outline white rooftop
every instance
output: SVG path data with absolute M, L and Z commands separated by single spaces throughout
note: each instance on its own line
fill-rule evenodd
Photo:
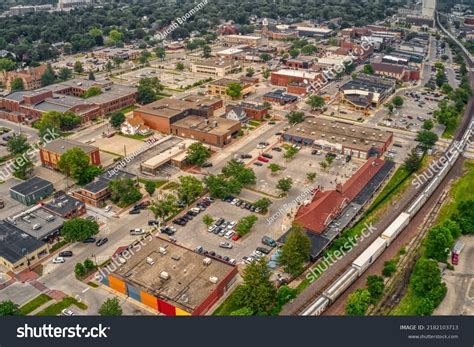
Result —
M 302 70 L 282 69 L 279 70 L 274 73 L 276 73 L 282 75 L 291 76 L 289 77 L 307 78 L 313 80 L 317 78 L 320 74 L 315 72 Z

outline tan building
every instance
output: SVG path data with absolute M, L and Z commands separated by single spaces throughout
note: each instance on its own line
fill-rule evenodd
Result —
M 91 52 L 92 56 L 101 59 L 108 60 L 116 58 L 121 58 L 125 60 L 133 60 L 138 59 L 141 55 L 142 51 L 133 49 L 119 48 L 106 48 L 98 50 Z
M 191 62 L 191 71 L 194 73 L 200 73 L 208 75 L 223 77 L 227 75 L 235 73 L 241 71 L 241 64 L 237 61 L 233 60 L 213 59 L 208 60 L 203 60 L 199 61 Z
M 24 70 L 16 71 L 0 72 L 0 81 L 2 85 L 6 87 L 7 90 L 10 90 L 12 81 L 19 78 L 23 81 L 24 90 L 32 90 L 37 89 L 42 87 L 41 81 L 41 77 L 48 67 L 46 65 L 42 65 L 37 67 L 29 67 Z
M 262 38 L 261 36 L 249 35 L 226 35 L 222 37 L 222 39 L 225 43 L 232 44 L 244 44 L 252 46 L 257 46 L 261 44 L 262 42 Z
M 222 78 L 224 79 L 219 79 L 211 82 L 207 84 L 207 93 L 212 96 L 216 96 L 227 99 L 232 98 L 227 95 L 227 89 L 230 83 L 235 83 L 240 84 L 242 88 L 241 95 L 238 99 L 244 98 L 245 97 L 254 91 L 254 86 L 249 83 L 244 83 L 239 80 L 234 79 Z

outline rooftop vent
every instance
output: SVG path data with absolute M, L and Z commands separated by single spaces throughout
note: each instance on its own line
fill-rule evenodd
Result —
M 160 278 L 164 280 L 168 280 L 169 278 L 170 277 L 168 272 L 162 271 L 160 274 Z
M 149 265 L 154 265 L 155 263 L 154 259 L 150 257 L 147 257 L 146 259 L 146 263 Z
M 162 247 L 160 247 L 159 250 L 160 254 L 165 255 L 167 252 L 166 248 Z
M 218 278 L 215 276 L 210 276 L 209 279 L 210 282 L 214 284 L 216 284 L 218 282 Z
M 211 264 L 212 262 L 212 260 L 208 257 L 207 257 L 203 259 L 203 265 L 207 266 Z

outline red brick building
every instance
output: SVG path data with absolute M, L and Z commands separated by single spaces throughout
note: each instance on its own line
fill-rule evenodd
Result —
M 58 164 L 61 156 L 69 150 L 73 148 L 79 148 L 90 157 L 90 163 L 96 166 L 100 166 L 101 164 L 99 148 L 79 142 L 73 140 L 65 139 L 58 139 L 45 144 L 40 150 L 40 158 L 43 165 L 51 168 L 57 170 L 59 169 Z

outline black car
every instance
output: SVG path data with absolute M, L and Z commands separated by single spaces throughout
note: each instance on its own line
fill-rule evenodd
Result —
M 282 148 L 278 147 L 273 147 L 272 150 L 274 151 L 281 152 L 282 150 Z
M 245 205 L 245 209 L 250 210 L 252 206 L 251 204 L 247 203 Z
M 252 157 L 252 155 L 250 154 L 243 154 L 239 157 L 242 159 L 251 159 Z
M 73 256 L 73 252 L 71 251 L 65 251 L 61 252 L 57 255 L 60 257 L 71 257 Z
M 225 220 L 223 218 L 219 218 L 216 222 L 215 225 L 219 226 L 223 223 L 224 223 Z
M 185 220 L 189 221 L 193 219 L 193 216 L 186 214 L 184 214 L 181 218 Z
M 255 212 L 255 209 L 257 209 L 253 206 L 251 206 L 250 209 L 251 212 Z
M 174 234 L 175 232 L 168 227 L 164 227 L 166 228 L 163 228 L 160 230 L 161 232 L 170 236 Z
M 193 217 L 197 215 L 197 213 L 193 211 L 189 210 L 191 211 L 187 211 L 186 214 Z
M 235 204 L 235 206 L 240 207 L 241 206 L 243 202 L 240 200 Z
M 128 212 L 130 213 L 128 214 L 132 215 L 136 214 L 140 214 L 140 210 L 139 209 L 137 210 L 138 209 L 134 209 Z
M 187 223 L 185 222 L 180 218 L 177 219 L 173 220 L 173 223 L 178 225 L 183 226 Z
M 206 168 L 211 167 L 214 165 L 211 163 L 204 163 L 202 166 L 202 168 Z
M 96 241 L 97 240 L 93 237 L 88 237 L 90 238 L 87 238 L 82 242 L 86 244 L 89 243 L 95 243 Z
M 108 242 L 108 238 L 102 238 L 98 240 L 97 239 L 96 246 L 98 246 L 99 247 L 103 245 Z
M 271 251 L 269 249 L 262 247 L 257 247 L 256 250 L 264 254 L 269 254 Z
M 216 227 L 213 231 L 214 234 L 217 235 L 223 230 L 221 227 Z
M 271 154 L 267 153 L 263 153 L 262 156 L 269 159 L 273 159 L 273 156 Z
M 253 165 L 258 166 L 263 166 L 263 164 L 261 162 L 257 161 L 253 163 Z
M 156 220 L 149 220 L 148 222 L 148 226 L 158 226 L 159 224 L 160 223 Z

